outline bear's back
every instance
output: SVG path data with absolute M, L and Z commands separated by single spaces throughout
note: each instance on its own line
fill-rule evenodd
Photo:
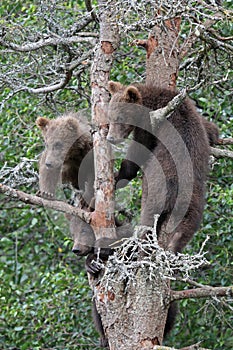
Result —
M 174 143 L 174 148 L 176 143 L 175 139 L 176 135 L 180 135 L 189 151 L 194 158 L 197 153 L 201 153 L 205 159 L 209 156 L 209 144 L 207 136 L 201 117 L 198 112 L 197 112 L 193 102 L 187 97 L 165 122 L 163 126 L 154 131 L 151 128 L 152 138 L 154 134 L 157 138 L 162 138 L 162 134 L 168 133 L 168 127 L 167 120 L 174 128 L 174 133 L 170 133 L 171 144 Z M 137 87 L 141 94 L 142 98 L 142 103 L 148 110 L 145 117 L 150 120 L 149 110 L 156 110 L 164 107 L 179 93 L 153 86 L 143 84 L 139 84 Z M 148 120 L 144 122 L 148 126 Z M 142 120 L 142 133 L 143 131 L 143 122 Z

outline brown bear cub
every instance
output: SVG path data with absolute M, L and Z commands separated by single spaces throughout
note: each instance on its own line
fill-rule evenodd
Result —
M 94 182 L 94 162 L 92 148 L 92 140 L 90 131 L 87 124 L 77 118 L 76 114 L 68 114 L 53 120 L 41 117 L 37 119 L 36 123 L 42 131 L 46 147 L 41 157 L 39 167 L 39 183 L 40 195 L 46 198 L 54 199 L 57 186 L 59 182 L 66 183 L 71 183 L 75 188 L 83 191 L 83 197 L 87 205 L 89 210 L 93 203 L 92 199 L 94 194 L 93 186 Z M 94 275 L 98 274 L 100 270 L 98 266 L 92 260 L 96 258 L 95 249 L 95 236 L 91 226 L 76 216 L 66 215 L 69 222 L 71 235 L 74 241 L 72 251 L 79 256 L 84 256 L 88 255 L 86 263 L 86 268 L 88 272 Z M 108 343 L 104 333 L 100 317 L 96 308 L 95 302 L 93 299 L 93 318 L 97 329 L 100 334 L 100 345 L 106 347 Z M 133 230 L 129 223 L 122 225 L 118 225 L 116 229 L 118 240 L 132 235 Z M 107 251 L 112 254 L 113 250 L 108 247 L 114 240 L 107 240 Z
M 123 187 L 127 181 L 136 177 L 138 169 L 142 168 L 144 173 L 143 182 L 141 217 L 140 224 L 153 227 L 155 213 L 160 215 L 157 228 L 158 239 L 161 246 L 174 252 L 181 252 L 198 229 L 201 223 L 204 206 L 205 186 L 206 177 L 208 172 L 209 148 L 208 138 L 214 142 L 218 137 L 218 131 L 213 123 L 205 122 L 208 128 L 208 136 L 205 128 L 203 118 L 198 114 L 192 101 L 187 98 L 168 119 L 162 122 L 156 130 L 152 130 L 149 112 L 166 106 L 177 93 L 172 91 L 142 84 L 131 85 L 127 87 L 115 82 L 109 82 L 109 89 L 112 95 L 109 107 L 109 119 L 110 123 L 107 138 L 111 143 L 116 143 L 127 137 L 132 131 L 133 139 L 128 150 L 126 159 L 122 162 L 121 167 L 116 177 L 116 187 Z
M 72 186 L 83 191 L 83 197 L 88 204 L 93 196 L 94 171 L 94 167 L 92 147 L 93 147 L 90 129 L 87 123 L 78 119 L 76 114 L 72 113 L 69 113 L 52 120 L 43 117 L 39 117 L 36 122 L 36 123 L 41 130 L 44 138 L 46 147 L 41 157 L 39 167 L 39 183 L 40 195 L 45 198 L 54 199 L 57 186 L 59 182 L 64 183 L 71 183 Z

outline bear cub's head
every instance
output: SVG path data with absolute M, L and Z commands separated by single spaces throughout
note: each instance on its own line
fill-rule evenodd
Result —
M 43 117 L 37 118 L 36 122 L 37 126 L 41 129 L 45 142 L 46 150 L 46 158 L 45 163 L 48 168 L 58 168 L 62 166 L 69 150 L 74 143 L 80 136 L 80 132 L 79 123 L 77 119 L 72 116 L 68 115 L 51 120 L 47 118 Z
M 140 117 L 142 114 L 142 97 L 140 92 L 137 87 L 133 85 L 125 86 L 118 82 L 109 81 L 108 88 L 112 96 L 109 104 L 108 111 L 109 129 L 107 137 L 107 140 L 112 143 L 118 143 L 129 136 L 129 134 L 133 131 L 134 127 L 140 123 Z

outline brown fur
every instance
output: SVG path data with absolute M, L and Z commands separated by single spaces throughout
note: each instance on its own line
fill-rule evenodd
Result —
M 160 215 L 157 230 L 159 242 L 162 246 L 175 252 L 182 251 L 199 227 L 202 219 L 204 205 L 205 185 L 206 176 L 208 171 L 209 145 L 202 118 L 197 112 L 192 102 L 187 97 L 183 104 L 169 117 L 168 121 L 164 121 L 154 133 L 151 126 L 149 111 L 164 107 L 177 94 L 167 90 L 162 90 L 155 87 L 146 85 L 124 86 L 110 82 L 109 87 L 112 97 L 109 108 L 110 127 L 107 139 L 113 143 L 126 137 L 133 131 L 133 140 L 129 148 L 126 159 L 122 162 L 116 181 L 125 179 L 130 180 L 136 176 L 138 169 L 142 167 L 144 172 L 143 182 L 141 220 L 141 225 L 153 226 L 155 213 Z
M 51 120 L 41 117 L 37 119 L 36 123 L 41 130 L 44 138 L 46 147 L 40 159 L 39 172 L 39 186 L 41 196 L 50 198 L 54 198 L 56 189 L 59 182 L 66 183 L 71 183 L 75 188 L 80 189 L 84 192 L 84 197 L 86 201 L 90 201 L 93 196 L 94 171 L 93 156 L 91 151 L 92 147 L 92 141 L 90 131 L 87 124 L 82 121 L 78 120 L 76 114 L 72 114 L 70 113 L 56 119 Z
M 95 236 L 92 227 L 84 221 L 80 219 L 80 218 L 76 216 L 66 215 L 66 216 L 69 221 L 69 225 L 71 236 L 74 242 L 73 245 L 72 252 L 78 256 L 85 256 L 92 252 L 93 252 L 93 248 L 95 244 Z
M 139 169 L 143 168 L 142 204 L 140 221 L 142 225 L 154 226 L 154 214 L 160 214 L 156 230 L 157 229 L 158 240 L 161 246 L 174 252 L 180 252 L 187 244 L 199 227 L 201 222 L 204 207 L 205 181 L 208 170 L 209 150 L 209 144 L 216 142 L 218 131 L 215 125 L 204 120 L 197 112 L 192 102 L 187 97 L 183 104 L 166 120 L 160 124 L 157 130 L 152 130 L 149 112 L 164 107 L 177 94 L 167 90 L 162 90 L 153 86 L 139 85 L 126 87 L 118 83 L 110 82 L 109 89 L 112 95 L 109 108 L 109 116 L 110 124 L 107 139 L 111 142 L 115 143 L 123 139 L 133 132 L 133 140 L 130 145 L 126 156 L 116 177 L 116 187 L 125 187 L 126 181 L 135 178 Z M 169 309 L 165 329 L 165 336 L 173 327 L 177 311 L 176 304 L 172 303 Z
M 202 118 L 202 120 L 205 130 L 207 134 L 210 146 L 215 146 L 213 145 L 217 144 L 219 137 L 219 130 L 217 126 L 212 122 L 210 122 L 204 118 Z

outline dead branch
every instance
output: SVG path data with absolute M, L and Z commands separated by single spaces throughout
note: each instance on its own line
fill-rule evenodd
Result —
M 153 131 L 154 130 L 158 127 L 158 125 L 172 114 L 179 106 L 184 100 L 186 96 L 187 90 L 185 89 L 183 89 L 180 93 L 173 98 L 167 105 L 168 106 L 158 109 L 155 111 L 150 112 L 150 116 L 152 127 Z
M 220 149 L 212 147 L 210 147 L 211 154 L 215 157 L 218 158 L 222 158 L 226 157 L 231 158 L 233 159 L 233 151 L 228 150 L 224 149 Z
M 233 145 L 233 138 L 226 138 L 222 139 L 219 139 L 217 143 L 219 145 Z
M 233 286 L 228 286 L 230 287 L 206 287 L 193 289 L 178 291 L 171 291 L 171 301 L 178 300 L 193 298 L 201 298 L 216 297 L 233 296 Z
M 200 345 L 200 341 L 199 343 L 195 344 L 192 345 L 184 348 L 178 349 L 173 348 L 165 346 L 157 346 L 157 345 L 152 349 L 155 350 L 211 350 L 209 349 L 203 348 L 198 345 Z
M 199 24 L 196 25 L 194 30 L 189 36 L 183 44 L 181 49 L 179 57 L 181 61 L 187 54 L 187 53 L 191 48 L 200 36 L 203 33 L 216 23 L 222 19 L 222 15 L 220 13 L 216 13 L 218 14 L 215 14 L 215 18 L 212 18 L 203 23 Z
M 0 38 L 0 44 L 5 47 L 8 48 L 12 49 L 13 51 L 22 52 L 28 52 L 35 51 L 39 49 L 47 46 L 64 45 L 69 45 L 75 43 L 89 42 L 93 47 L 96 43 L 96 39 L 92 37 L 81 36 L 63 37 L 59 37 L 55 36 L 57 37 L 51 37 L 46 39 L 42 39 L 36 42 L 31 43 L 27 44 L 18 45 L 11 42 L 7 42 Z
M 46 86 L 39 88 L 35 88 L 23 87 L 17 91 L 27 91 L 30 93 L 36 94 L 43 93 L 49 93 L 58 90 L 63 89 L 69 82 L 72 76 L 72 71 L 68 71 L 64 74 L 66 75 L 60 80 L 60 82 L 47 86 Z
M 150 112 L 150 116 L 152 127 L 153 131 L 154 130 L 158 127 L 161 122 L 170 117 L 170 116 L 179 106 L 184 100 L 186 96 L 187 92 L 187 89 L 184 89 L 177 95 L 168 103 L 166 107 L 161 108 L 155 111 Z M 225 149 L 220 149 L 212 147 L 210 147 L 210 150 L 211 154 L 217 158 L 222 158 L 224 157 L 233 158 L 233 151 L 232 151 Z M 227 138 L 225 139 L 219 139 L 218 142 L 219 145 L 229 145 L 233 144 L 233 138 Z
M 85 3 L 87 11 L 90 12 L 91 15 L 94 21 L 98 22 L 98 19 L 96 14 L 92 7 L 92 5 L 91 0 L 85 0 Z
M 0 184 L 0 192 L 17 200 L 19 200 L 27 204 L 33 205 L 37 205 L 45 208 L 49 208 L 55 210 L 68 214 L 77 216 L 88 223 L 90 223 L 91 219 L 91 213 L 76 207 L 70 205 L 62 201 L 45 199 L 38 196 L 29 194 L 19 190 L 14 189 L 6 185 Z
M 233 40 L 233 36 L 225 37 L 219 35 L 216 30 L 215 30 L 211 28 L 209 28 L 208 31 L 212 33 L 219 41 L 231 41 Z

